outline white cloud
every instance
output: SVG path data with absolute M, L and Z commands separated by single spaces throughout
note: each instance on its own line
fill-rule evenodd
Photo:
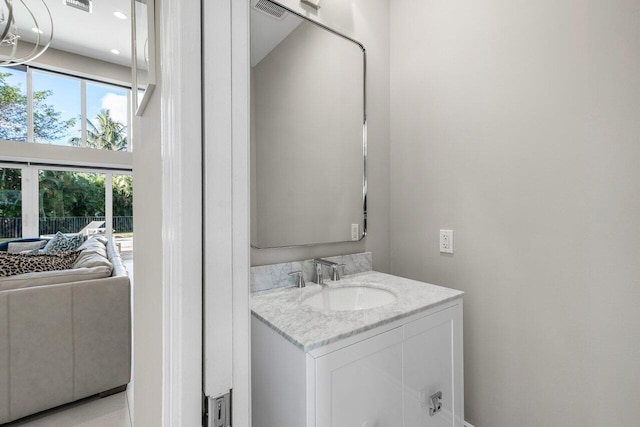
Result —
M 101 100 L 101 108 L 110 110 L 110 114 L 113 119 L 124 124 L 128 123 L 127 108 L 127 95 L 119 95 L 112 93 L 107 93 Z

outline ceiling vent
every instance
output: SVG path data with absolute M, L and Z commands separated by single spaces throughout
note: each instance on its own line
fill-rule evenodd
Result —
M 64 4 L 71 7 L 81 10 L 88 13 L 92 13 L 92 0 L 63 0 Z
M 256 9 L 261 12 L 274 18 L 280 20 L 284 18 L 287 12 L 284 8 L 267 0 L 259 0 L 254 7 Z

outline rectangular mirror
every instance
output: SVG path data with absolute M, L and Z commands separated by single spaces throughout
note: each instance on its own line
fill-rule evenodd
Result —
M 360 240 L 366 235 L 366 114 L 365 92 L 366 60 L 364 47 L 358 42 L 303 17 L 275 3 L 265 0 L 251 0 L 251 239 L 253 248 L 268 248 Z
M 155 17 L 154 6 L 154 0 L 132 0 L 132 11 L 133 15 L 132 24 L 132 47 L 133 55 L 132 56 L 134 80 L 134 103 L 136 115 L 141 116 L 145 107 L 148 102 L 155 85 L 155 30 L 154 21 Z

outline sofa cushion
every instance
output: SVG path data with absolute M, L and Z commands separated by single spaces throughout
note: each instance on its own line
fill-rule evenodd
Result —
M 82 250 L 98 248 L 104 249 L 106 252 L 106 245 L 107 241 L 104 237 L 100 236 L 92 236 L 83 243 L 77 249 L 82 251 Z
M 27 242 L 9 242 L 7 252 L 10 253 L 20 253 L 24 251 L 36 251 L 46 244 L 46 240 L 39 240 L 41 241 Z
M 24 288 L 82 281 L 88 280 L 105 278 L 111 276 L 111 267 L 98 266 L 91 268 L 77 268 L 64 270 L 29 273 L 6 277 L 0 277 L 0 291 Z
M 86 240 L 88 236 L 80 235 L 74 235 L 70 237 L 65 236 L 62 232 L 57 232 L 53 238 L 46 244 L 43 250 L 45 254 L 50 254 L 48 255 L 56 254 L 64 252 L 74 251 L 78 249 Z
M 73 268 L 91 268 L 100 266 L 109 268 L 110 274 L 113 266 L 107 257 L 105 249 L 100 250 L 96 249 L 86 249 L 80 253 L 74 264 Z
M 68 252 L 66 253 L 51 255 L 28 255 L 20 254 L 0 253 L 0 277 L 12 276 L 21 274 L 45 271 L 64 270 L 72 268 L 80 253 L 78 252 Z

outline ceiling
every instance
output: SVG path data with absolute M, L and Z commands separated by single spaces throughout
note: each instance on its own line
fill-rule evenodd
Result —
M 125 66 L 131 66 L 131 44 L 131 0 L 94 0 L 91 14 L 64 4 L 63 0 L 45 0 L 46 4 L 50 9 L 54 26 L 54 36 L 51 47 L 57 49 Z M 27 15 L 21 13 L 16 16 L 19 33 L 24 40 L 33 41 L 35 34 L 31 30 L 32 25 Z M 41 0 L 25 0 L 26 4 L 32 8 L 37 17 L 42 16 L 42 9 Z M 121 12 L 128 16 L 125 20 L 117 18 L 112 14 L 117 11 Z M 111 52 L 112 48 L 117 50 L 121 53 L 117 56 Z M 48 28 L 44 23 L 41 27 Z
M 303 22 L 303 19 L 287 11 L 280 19 L 268 15 L 263 12 L 256 10 L 255 6 L 258 0 L 251 0 L 251 67 L 255 66 L 297 27 Z

